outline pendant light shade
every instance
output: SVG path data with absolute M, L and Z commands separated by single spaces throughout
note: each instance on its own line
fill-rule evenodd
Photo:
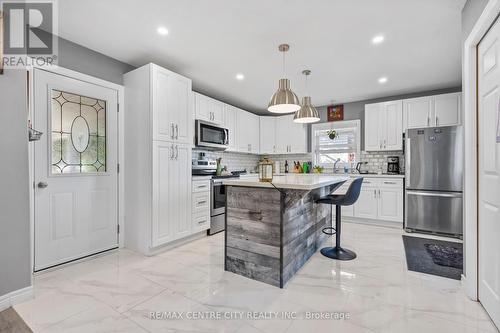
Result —
M 285 54 L 289 49 L 289 44 L 283 44 L 279 46 L 279 51 L 283 53 L 283 78 L 279 80 L 279 87 L 275 94 L 272 97 L 268 105 L 268 111 L 275 113 L 290 113 L 295 112 L 301 108 L 297 95 L 291 90 L 290 85 L 290 81 L 286 78 L 285 71 Z
M 316 109 L 312 104 L 310 96 L 304 96 L 302 99 L 302 105 L 300 109 L 295 113 L 293 121 L 297 123 L 312 123 L 320 121 L 319 113 Z M 306 91 L 307 89 L 307 77 L 312 72 L 309 70 L 305 70 L 302 72 L 306 77 Z
M 290 81 L 284 78 L 279 80 L 279 88 L 276 93 L 272 96 L 271 100 L 268 106 L 268 111 L 275 113 L 291 113 L 296 111 L 300 109 L 300 105 L 299 100 L 297 96 L 290 88 Z

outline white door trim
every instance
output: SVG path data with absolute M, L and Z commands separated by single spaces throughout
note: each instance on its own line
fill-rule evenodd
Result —
M 462 76 L 464 115 L 465 145 L 464 186 L 464 233 L 465 255 L 465 283 L 466 293 L 472 300 L 478 300 L 478 213 L 477 208 L 478 202 L 478 190 L 477 177 L 478 173 L 477 164 L 478 159 L 477 140 L 477 95 L 476 90 L 477 86 L 476 55 L 477 45 L 492 25 L 500 11 L 500 0 L 490 0 L 483 11 L 464 43 L 464 47 Z
M 125 170 L 124 165 L 124 97 L 124 86 L 94 77 L 58 66 L 51 66 L 50 68 L 33 66 L 28 68 L 29 86 L 29 101 L 28 105 L 29 115 L 29 120 L 32 120 L 33 104 L 34 97 L 33 94 L 33 74 L 35 69 L 41 70 L 86 82 L 97 85 L 117 91 L 119 107 L 118 118 L 118 161 L 120 168 L 118 175 L 118 223 L 120 232 L 119 235 L 119 246 L 121 249 L 124 245 L 124 235 L 125 231 L 124 224 L 124 174 Z M 34 270 L 34 187 L 34 153 L 33 144 L 29 144 L 29 175 L 30 197 L 30 229 L 31 251 L 30 269 L 33 274 Z M 34 127 L 36 130 L 36 123 Z

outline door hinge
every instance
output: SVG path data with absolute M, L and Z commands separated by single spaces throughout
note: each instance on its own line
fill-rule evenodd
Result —
M 118 162 L 117 167 L 117 173 L 120 173 L 120 165 Z
M 117 225 L 117 233 L 120 234 L 120 225 Z

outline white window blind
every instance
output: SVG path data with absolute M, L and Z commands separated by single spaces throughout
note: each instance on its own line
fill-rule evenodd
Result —
M 329 138 L 328 134 L 328 130 L 320 130 L 315 132 L 317 145 L 316 146 L 317 150 L 321 153 L 355 153 L 357 150 L 357 144 L 358 136 L 356 127 L 351 127 L 349 128 L 343 128 L 335 129 L 338 136 L 333 140 Z
M 345 122 L 326 123 L 313 125 L 312 132 L 314 159 L 315 165 L 319 165 L 325 167 L 333 167 L 337 161 L 336 167 L 341 168 L 345 166 L 349 168 L 357 161 L 360 151 L 360 130 L 359 121 L 343 121 Z M 331 140 L 328 134 L 330 130 L 336 131 L 337 135 L 335 139 Z

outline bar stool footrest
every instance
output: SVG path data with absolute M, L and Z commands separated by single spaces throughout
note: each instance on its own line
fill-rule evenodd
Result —
M 333 227 L 326 227 L 322 229 L 322 231 L 324 234 L 331 235 L 335 235 L 336 233 L 336 229 Z

